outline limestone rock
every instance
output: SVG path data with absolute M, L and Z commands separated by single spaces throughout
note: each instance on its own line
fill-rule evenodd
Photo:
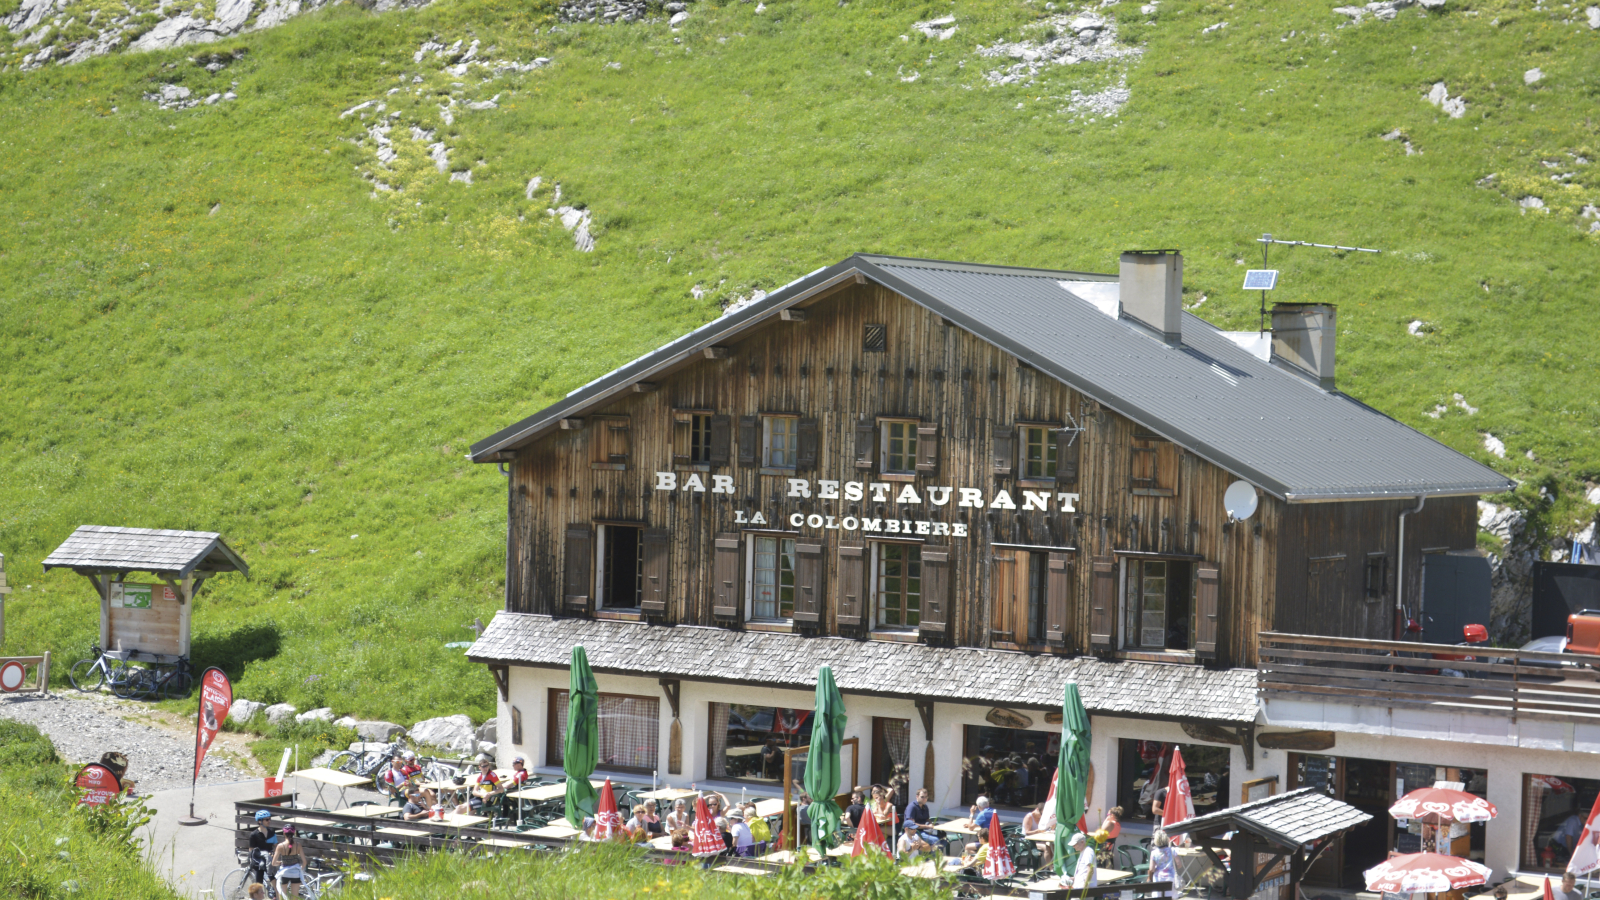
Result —
M 1600 7 L 1592 6 L 1587 8 L 1585 12 L 1588 24 L 1591 29 L 1600 29 Z
M 1536 67 L 1526 71 L 1523 76 L 1525 85 L 1533 85 L 1542 80 L 1543 74 L 1540 68 Z
M 234 699 L 229 709 L 228 719 L 235 722 L 242 723 L 252 718 L 260 711 L 266 708 L 266 704 L 242 698 Z
M 562 206 L 555 211 L 560 218 L 562 226 L 573 233 L 575 249 L 581 252 L 593 252 L 595 243 L 590 231 L 590 226 L 592 222 L 592 214 L 586 209 L 581 209 L 569 206 Z
M 339 751 L 328 749 L 320 753 L 312 759 L 310 767 L 314 768 L 326 766 L 331 763 Z
M 132 43 L 129 49 L 135 52 L 160 50 L 217 40 L 223 33 L 214 29 L 207 21 L 188 15 L 181 15 L 170 19 L 165 19 Z
M 478 741 L 497 742 L 497 736 L 498 718 L 490 718 L 477 728 L 475 736 Z
M 357 720 L 350 716 L 346 715 L 333 720 L 333 724 L 337 727 L 344 728 L 352 728 L 356 725 Z
M 1486 501 L 1478 501 L 1478 528 L 1491 534 L 1505 542 L 1513 542 L 1524 533 L 1526 523 L 1526 513 L 1509 506 L 1502 507 Z
M 361 738 L 368 741 L 376 741 L 391 742 L 406 733 L 406 729 L 395 723 L 378 720 L 362 720 L 354 723 L 353 727 Z
M 1482 442 L 1485 450 L 1489 453 L 1497 457 L 1502 459 L 1506 457 L 1506 450 L 1504 442 L 1492 434 L 1484 433 L 1482 436 Z
M 460 714 L 451 716 L 435 718 L 414 723 L 409 733 L 415 743 L 433 746 L 456 752 L 471 752 L 475 747 L 476 743 L 470 718 L 465 715 Z
M 286 702 L 269 706 L 263 711 L 269 722 L 274 725 L 281 724 L 291 719 L 297 713 L 297 707 Z
M 680 11 L 672 15 L 669 21 L 669 26 L 677 26 L 682 24 L 690 18 L 689 13 Z
M 315 721 L 332 722 L 335 717 L 331 708 L 323 707 L 300 713 L 294 716 L 295 721 L 302 724 Z
M 1444 82 L 1438 82 L 1432 86 L 1425 99 L 1434 106 L 1438 107 L 1451 118 L 1459 119 L 1464 115 L 1466 108 L 1465 100 L 1459 96 L 1453 98 L 1449 96 L 1447 87 Z
M 496 743 L 488 741 L 477 741 L 477 753 L 494 758 L 496 751 Z

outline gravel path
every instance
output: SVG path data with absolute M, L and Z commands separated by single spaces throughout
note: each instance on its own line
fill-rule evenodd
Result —
M 35 695 L 0 695 L 0 717 L 35 725 L 50 738 L 59 753 L 68 761 L 84 763 L 96 761 L 107 751 L 120 751 L 129 758 L 129 774 L 142 794 L 191 784 L 194 744 L 192 735 L 184 737 L 156 727 L 124 718 L 119 712 L 131 715 L 140 711 L 140 705 L 103 697 L 54 694 L 42 697 Z M 208 754 L 200 772 L 200 781 L 235 781 L 251 777 L 214 754 Z

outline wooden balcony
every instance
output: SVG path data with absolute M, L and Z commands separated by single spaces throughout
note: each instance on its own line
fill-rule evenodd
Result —
M 1263 632 L 1259 634 L 1258 696 L 1265 699 L 1331 702 L 1363 706 L 1419 708 L 1447 712 L 1464 712 L 1551 721 L 1600 724 L 1600 658 L 1566 654 L 1528 652 L 1516 650 Z

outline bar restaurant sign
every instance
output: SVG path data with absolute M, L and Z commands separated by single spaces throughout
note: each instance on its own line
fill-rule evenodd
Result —
M 1074 512 L 1079 493 L 1021 490 L 1015 499 L 1009 490 L 1001 489 L 990 495 L 981 489 L 929 486 L 920 494 L 914 485 L 885 483 L 787 478 L 787 498 L 795 499 L 841 500 L 847 502 L 869 501 L 873 503 L 894 502 L 903 513 L 921 507 L 930 513 L 947 506 L 1014 511 L 1023 510 Z M 787 516 L 788 526 L 892 534 L 968 536 L 968 524 L 919 519 L 842 516 L 796 513 Z M 709 489 L 699 473 L 690 473 L 680 480 L 678 472 L 655 472 L 654 490 L 734 495 L 735 488 L 733 476 L 712 475 Z M 735 510 L 735 524 L 764 525 L 773 524 L 761 510 Z

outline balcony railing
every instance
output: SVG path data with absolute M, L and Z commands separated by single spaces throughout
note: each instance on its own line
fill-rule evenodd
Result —
M 1258 695 L 1263 698 L 1337 702 L 1363 706 L 1397 707 L 1509 715 L 1514 722 L 1518 718 L 1600 724 L 1600 658 L 1571 654 L 1261 632 L 1258 671 Z

